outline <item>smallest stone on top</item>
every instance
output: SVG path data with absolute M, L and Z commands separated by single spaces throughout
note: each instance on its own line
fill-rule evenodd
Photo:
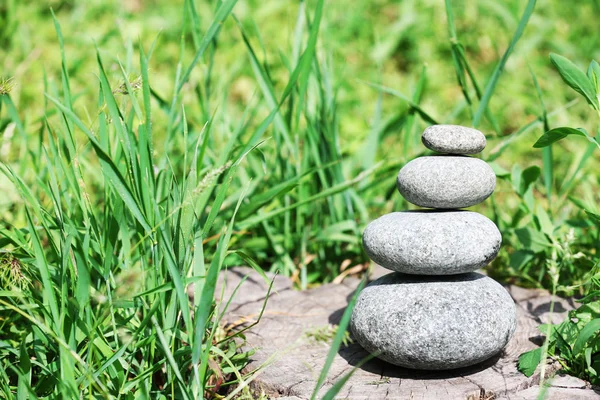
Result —
M 486 139 L 483 133 L 475 129 L 456 125 L 434 125 L 425 129 L 422 135 L 422 143 L 429 149 L 440 153 L 464 155 L 471 154 L 476 154 L 482 151 L 486 145 Z

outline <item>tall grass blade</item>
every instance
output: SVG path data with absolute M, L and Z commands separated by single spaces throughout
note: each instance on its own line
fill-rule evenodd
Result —
M 464 47 L 458 38 L 454 20 L 454 16 L 451 5 L 451 0 L 446 0 L 445 5 L 448 24 L 448 30 L 453 62 L 458 83 L 465 99 L 470 108 L 472 114 L 473 113 L 471 96 L 469 94 L 468 83 L 466 77 L 467 73 L 474 89 L 477 97 L 481 102 L 482 96 L 482 92 L 473 70 L 472 70 L 467 59 Z M 500 133 L 500 129 L 496 120 L 489 108 L 486 108 L 485 115 L 496 133 Z
M 414 103 L 412 99 L 400 92 L 396 90 L 380 85 L 368 82 L 362 81 L 364 83 L 371 87 L 372 87 L 381 91 L 399 98 L 403 100 L 408 104 L 410 108 L 414 109 L 421 117 L 425 121 L 429 123 L 434 125 L 439 124 L 431 115 L 424 110 L 418 105 Z
M 195 317 L 194 339 L 192 347 L 192 364 L 196 374 L 197 384 L 202 385 L 205 372 L 208 365 L 204 364 L 201 372 L 199 364 L 202 353 L 202 345 L 207 323 L 214 298 L 214 293 L 218 277 L 224 262 L 231 237 L 235 218 L 246 192 L 246 189 L 240 196 L 231 220 L 221 236 L 217 247 L 217 251 L 209 268 L 207 276 L 203 286 L 198 307 L 196 308 Z
M 478 108 L 473 118 L 473 127 L 477 128 L 481 121 L 482 116 L 487 108 L 496 87 L 498 81 L 504 69 L 505 64 L 512 53 L 517 43 L 521 37 L 530 18 L 534 10 L 536 4 L 536 0 L 529 0 L 520 21 L 516 31 L 507 49 L 500 60 L 491 76 L 490 80 L 489 80 Z
M 338 352 L 343 340 L 352 315 L 352 313 L 358 297 L 366 282 L 364 278 L 358 286 L 354 294 L 344 312 L 340 321 L 325 362 L 311 396 L 311 400 L 315 400 L 318 393 L 322 386 L 333 363 L 334 359 Z
M 279 209 L 267 213 L 254 216 L 242 221 L 238 224 L 240 228 L 245 229 L 279 215 L 288 211 L 319 200 L 326 199 L 335 194 L 342 192 L 355 185 L 356 185 L 379 168 L 380 164 L 375 164 L 371 169 L 364 171 L 351 180 L 337 184 L 312 196 L 308 197 L 303 200 Z
M 323 396 L 320 400 L 334 400 L 341 390 L 346 384 L 355 372 L 368 362 L 377 356 L 377 354 L 370 354 L 362 360 L 356 364 L 353 368 L 335 383 Z
M 324 7 L 324 0 L 318 0 L 316 6 L 312 23 L 309 22 L 310 28 L 308 41 L 304 52 L 300 59 L 299 64 L 303 65 L 299 80 L 299 84 L 298 103 L 296 111 L 296 118 L 297 118 L 295 126 L 298 126 L 298 120 L 304 108 L 305 95 L 306 95 L 308 86 L 310 73 L 312 64 L 315 59 L 316 46 Z
M 549 205 L 548 209 L 551 210 L 552 200 L 553 176 L 553 163 L 552 146 L 547 146 L 542 149 L 543 177 L 547 200 Z M 537 79 L 531 67 L 529 67 L 530 71 L 542 110 L 542 116 L 541 114 L 544 132 L 548 132 L 550 129 L 548 121 L 548 115 L 543 98 L 542 92 Z
M 294 154 L 294 147 L 292 143 L 288 126 L 279 110 L 278 103 L 274 90 L 273 84 L 267 72 L 259 62 L 257 57 L 243 28 L 242 24 L 235 18 L 248 52 L 250 60 L 250 64 L 253 70 L 267 104 L 270 109 L 277 110 L 274 120 L 275 125 L 277 129 L 282 135 L 289 152 Z
M 221 3 L 211 24 L 202 39 L 199 45 L 193 60 L 183 75 L 177 86 L 174 98 L 179 93 L 189 78 L 193 70 L 202 57 L 207 48 L 217 35 L 223 23 L 232 11 L 238 0 L 226 0 Z

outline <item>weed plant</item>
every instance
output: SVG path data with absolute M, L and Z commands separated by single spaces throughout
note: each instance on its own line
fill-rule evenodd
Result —
M 591 238 L 578 243 L 581 253 L 573 254 L 570 248 L 577 240 L 574 227 L 570 228 L 566 240 L 560 242 L 554 233 L 556 229 L 549 218 L 538 218 L 536 222 L 541 233 L 540 237 L 547 241 L 547 246 L 551 248 L 549 255 L 541 252 L 545 257 L 546 273 L 551 281 L 553 292 L 571 290 L 583 295 L 577 301 L 580 305 L 577 309 L 570 311 L 566 320 L 559 324 L 546 324 L 539 327 L 546 340 L 543 346 L 521 355 L 519 362 L 519 369 L 528 376 L 532 375 L 541 362 L 543 378 L 546 358 L 557 361 L 565 372 L 582 378 L 596 385 L 600 383 L 600 340 L 598 336 L 600 329 L 600 275 L 598 253 L 598 228 L 600 224 L 600 216 L 595 205 L 570 197 L 571 201 L 580 208 L 582 213 L 579 228 Z M 550 57 L 565 83 L 583 97 L 593 111 L 600 113 L 600 65 L 594 60 L 590 63 L 586 74 L 565 57 L 552 53 Z M 569 136 L 578 136 L 587 139 L 589 153 L 600 147 L 599 136 L 600 130 L 596 129 L 596 135 L 590 135 L 585 128 L 558 127 L 547 131 L 533 146 L 546 149 L 553 144 Z M 566 288 L 560 286 L 562 275 L 572 276 L 576 274 L 581 276 L 581 280 Z M 581 263 L 577 260 L 585 260 L 586 264 Z

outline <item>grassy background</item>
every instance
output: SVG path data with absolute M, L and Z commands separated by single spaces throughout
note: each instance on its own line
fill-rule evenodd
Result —
M 383 213 L 411 207 L 395 191 L 395 174 L 404 163 L 425 152 L 418 135 L 432 122 L 472 125 L 480 97 L 519 25 L 526 5 L 519 1 L 450 2 L 457 37 L 450 35 L 446 5 L 439 1 L 306 1 L 241 1 L 228 13 L 234 2 L 183 1 L 175 5 L 165 1 L 4 1 L 0 6 L 0 75 L 15 83 L 9 93 L 0 93 L 0 214 L 1 280 L 0 328 L 7 333 L 0 346 L 5 362 L 3 393 L 37 394 L 55 390 L 67 398 L 82 390 L 103 395 L 194 397 L 228 392 L 222 386 L 254 379 L 237 372 L 249 355 L 236 355 L 235 333 L 222 331 L 213 301 L 214 282 L 220 268 L 243 263 L 292 276 L 300 289 L 364 271 L 368 263 L 359 243 L 366 223 Z M 588 106 L 564 85 L 549 61 L 549 52 L 562 53 L 582 68 L 599 54 L 595 18 L 600 3 L 547 1 L 538 4 L 496 84 L 480 126 L 490 141 L 482 157 L 494 165 L 499 183 L 493 198 L 474 208 L 496 221 L 504 237 L 502 253 L 487 271 L 502 280 L 571 294 L 584 292 L 600 246 L 595 222 L 582 209 L 598 213 L 596 157 L 583 139 L 564 140 L 543 151 L 531 147 L 546 129 L 565 125 L 598 131 Z M 452 53 L 460 42 L 477 83 L 459 83 Z M 187 292 L 194 292 L 194 301 L 188 305 Z M 131 382 L 140 383 L 140 390 L 131 391 Z M 250 395 L 243 384 L 235 390 Z M 38 344 L 52 343 L 47 352 Z
M 369 131 L 378 94 L 358 81 L 379 82 L 405 93 L 411 93 L 420 77 L 423 65 L 427 66 L 427 87 L 422 106 L 440 119 L 446 118 L 455 108 L 460 95 L 451 60 L 444 3 L 437 1 L 414 1 L 392 2 L 387 1 L 351 2 L 339 1 L 327 5 L 320 37 L 319 52 L 332 71 L 332 84 L 336 91 L 344 149 L 355 153 Z M 59 76 L 60 60 L 57 40 L 50 14 L 52 6 L 62 24 L 74 90 L 84 98 L 95 73 L 95 42 L 111 62 L 128 60 L 128 42 L 149 44 L 160 34 L 157 52 L 150 67 L 156 90 L 164 94 L 171 90 L 179 50 L 182 16 L 182 8 L 159 1 L 113 1 L 19 2 L 8 0 L 3 3 L 3 17 L 1 58 L 3 75 L 13 76 L 20 84 L 12 94 L 25 115 L 35 118 L 43 99 L 43 71 L 51 80 Z M 593 16 L 600 8 L 596 1 L 583 1 L 572 7 L 557 1 L 539 2 L 518 48 L 506 67 L 506 73 L 492 105 L 504 136 L 513 132 L 539 113 L 537 100 L 527 68 L 529 64 L 539 78 L 549 109 L 564 103 L 569 94 L 558 83 L 560 78 L 551 70 L 548 55 L 551 50 L 581 63 L 596 56 L 599 38 L 592 33 L 595 25 Z M 469 60 L 483 85 L 506 47 L 516 27 L 523 5 L 520 1 L 494 2 L 480 1 L 465 8 L 465 2 L 455 1 L 453 5 L 458 37 L 466 47 Z M 272 70 L 273 80 L 284 81 L 286 72 L 279 54 L 288 55 L 293 45 L 298 3 L 245 1 L 238 4 L 233 12 L 253 31 L 259 28 L 266 61 Z M 239 112 L 257 88 L 238 29 L 232 20 L 227 20 L 219 37 L 220 49 L 215 54 L 217 68 L 213 93 L 215 104 L 227 103 Z M 212 18 L 214 3 L 198 1 L 200 27 L 206 27 Z M 396 112 L 405 106 L 402 101 L 384 101 L 384 116 Z M 192 77 L 202 79 L 202 67 Z M 194 50 L 188 46 L 188 57 Z
M 327 2 L 316 52 L 323 83 L 311 83 L 307 105 L 321 110 L 324 120 L 308 122 L 327 139 L 317 160 L 302 149 L 289 159 L 295 139 L 302 145 L 308 126 L 297 114 L 294 124 L 270 126 L 263 137 L 271 137 L 261 147 L 262 167 L 256 165 L 235 177 L 237 187 L 252 178 L 260 191 L 331 161 L 335 166 L 306 181 L 304 196 L 300 189 L 269 203 L 269 210 L 297 202 L 324 189 L 348 181 L 381 160 L 390 171 L 375 183 L 366 178 L 360 183 L 364 190 L 331 198 L 326 206 L 315 206 L 328 217 L 308 222 L 303 216 L 316 213 L 311 206 L 299 209 L 301 214 L 288 212 L 240 236 L 245 248 L 265 267 L 282 267 L 287 275 L 308 263 L 313 274 L 301 283 L 334 279 L 344 261 L 353 265 L 365 261 L 356 240 L 365 221 L 390 210 L 409 207 L 393 191 L 395 168 L 423 151 L 417 136 L 428 123 L 416 117 L 404 99 L 381 93 L 367 83 L 381 84 L 411 98 L 419 91 L 419 106 L 437 121 L 470 125 L 474 108 L 466 106 L 454 72 L 445 6 L 440 1 L 358 2 Z M 17 86 L 10 92 L 29 137 L 41 128 L 45 76 L 49 88 L 60 88 L 60 51 L 50 12 L 52 6 L 62 26 L 75 109 L 93 123 L 97 74 L 95 63 L 96 45 L 105 63 L 110 83 L 114 88 L 124 83 L 117 62 L 121 62 L 133 80 L 140 75 L 136 52 L 138 42 L 149 48 L 156 39 L 156 48 L 148 67 L 154 93 L 164 100 L 172 97 L 180 50 L 183 8 L 159 1 L 109 1 L 21 2 L 10 0 L 3 4 L 0 60 L 4 76 L 13 76 Z M 531 147 L 544 128 L 540 122 L 522 134 L 514 134 L 543 114 L 530 70 L 537 76 L 547 111 L 552 112 L 549 126 L 572 125 L 594 129 L 583 101 L 564 107 L 576 94 L 565 87 L 549 62 L 548 53 L 557 51 L 582 65 L 597 54 L 599 37 L 593 34 L 598 1 L 585 1 L 574 7 L 555 1 L 538 3 L 524 34 L 507 64 L 488 107 L 498 124 L 494 127 L 484 118 L 482 128 L 489 140 L 484 159 L 510 137 L 510 144 L 495 162 L 509 172 L 516 163 L 522 168 L 542 164 L 541 152 Z M 256 127 L 271 109 L 260 81 L 266 76 L 277 98 L 288 81 L 290 63 L 306 36 L 297 30 L 299 12 L 314 9 L 315 2 L 301 3 L 242 1 L 233 10 L 243 26 L 265 75 L 261 78 L 253 68 L 239 28 L 231 17 L 224 22 L 216 43 L 192 73 L 181 93 L 191 131 L 196 133 L 216 110 L 221 126 L 209 149 L 215 155 L 226 146 L 229 130 L 243 119 L 244 111 L 251 109 L 253 117 L 244 133 Z M 465 2 L 456 1 L 452 4 L 458 40 L 465 46 L 467 58 L 482 90 L 516 29 L 523 7 L 522 2 L 478 2 L 465 8 Z M 575 171 L 592 185 L 597 177 L 576 167 L 584 149 L 578 142 L 555 145 L 553 182 L 558 189 Z M 197 26 L 188 17 L 183 54 L 184 66 L 194 57 L 194 29 L 203 33 L 214 16 L 215 3 L 197 1 Z M 153 117 L 155 149 L 161 151 L 171 136 L 175 167 L 181 152 L 181 135 L 167 134 L 173 115 L 155 113 Z M 508 180 L 500 182 L 495 196 L 507 219 L 522 203 Z M 0 204 L 0 214 L 11 222 L 18 199 L 6 178 L 0 184 L 7 196 Z M 22 150 L 18 152 L 4 133 L 4 162 L 17 163 L 22 159 Z M 572 205 L 559 202 L 555 211 L 570 214 Z M 541 177 L 537 193 L 544 197 Z M 491 216 L 485 205 L 478 209 Z M 288 149 L 279 146 L 287 139 Z M 328 242 L 310 247 L 318 240 Z M 241 142 L 250 134 L 242 133 Z

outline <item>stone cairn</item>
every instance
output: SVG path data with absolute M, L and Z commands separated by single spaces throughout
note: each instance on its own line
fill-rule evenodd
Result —
M 390 363 L 407 368 L 426 370 L 446 370 L 474 365 L 492 357 L 504 348 L 516 329 L 516 308 L 508 292 L 495 280 L 474 271 L 487 265 L 497 256 L 501 243 L 501 235 L 495 224 L 483 215 L 470 211 L 458 210 L 481 203 L 495 190 L 496 179 L 492 168 L 480 159 L 466 156 L 481 152 L 486 144 L 485 136 L 477 130 L 454 125 L 434 125 L 423 131 L 422 142 L 427 148 L 441 154 L 420 157 L 407 163 L 398 173 L 397 188 L 406 200 L 418 206 L 434 209 L 396 212 L 382 216 L 369 224 L 363 234 L 363 246 L 368 256 L 376 263 L 393 271 L 366 286 L 359 296 L 352 317 L 350 327 L 354 337 L 367 351 Z

